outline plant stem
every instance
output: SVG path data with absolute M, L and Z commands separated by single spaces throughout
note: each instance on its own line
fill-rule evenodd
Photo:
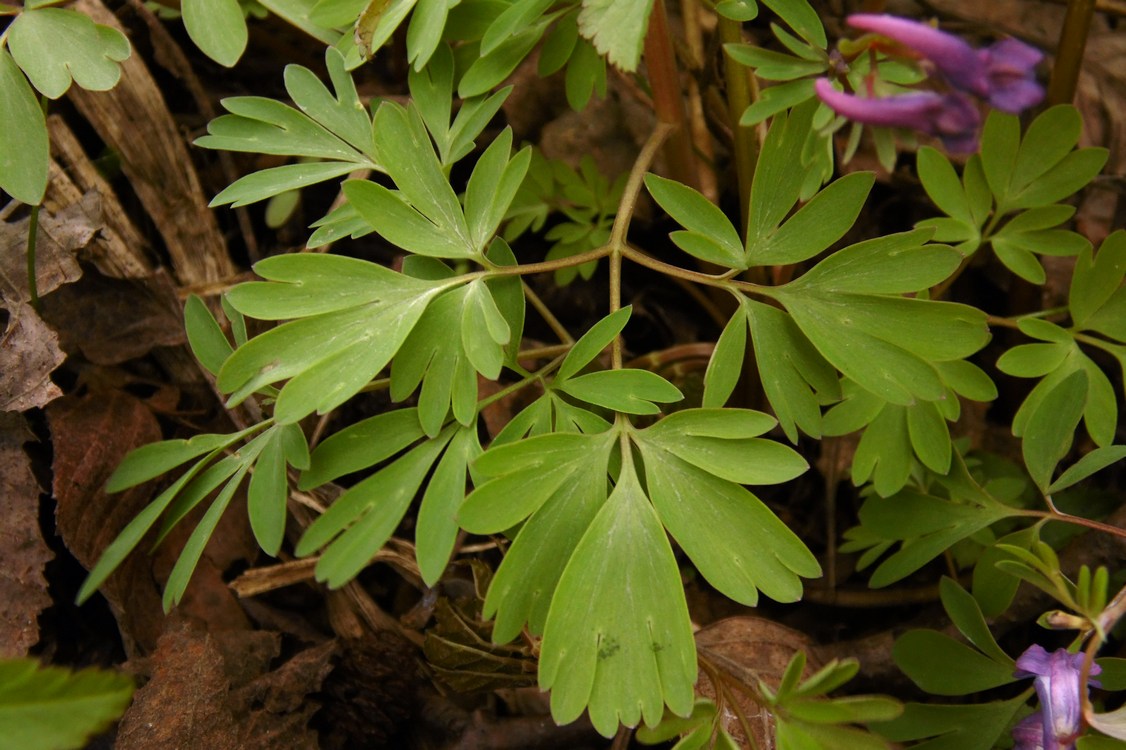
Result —
M 522 283 L 525 296 L 532 305 L 560 340 L 563 344 L 570 345 L 574 343 L 574 339 L 569 332 L 560 322 L 535 291 L 530 288 L 527 283 Z
M 1055 60 L 1048 89 L 1047 100 L 1048 105 L 1071 103 L 1074 98 L 1091 23 L 1096 4 L 1095 0 L 1069 0 L 1067 11 L 1061 31 Z
M 1126 530 L 1115 526 L 1090 519 L 1061 512 L 1057 510 L 1046 511 L 1036 510 L 1029 510 L 1019 513 L 1021 515 L 1077 525 L 1093 530 L 1099 531 L 1126 539 Z
M 36 268 L 36 253 L 37 237 L 41 204 L 36 204 L 31 207 L 27 242 L 26 259 L 29 299 L 34 310 L 39 311 L 41 307 L 38 291 Z
M 672 130 L 665 152 L 667 164 L 672 178 L 698 190 L 700 183 L 696 160 L 689 131 L 676 60 L 663 0 L 654 0 L 644 44 L 644 54 L 653 100 L 655 112 L 660 123 L 670 126 Z
M 749 218 L 750 196 L 753 175 L 758 156 L 758 144 L 752 128 L 740 126 L 740 121 L 744 112 L 752 103 L 751 80 L 746 69 L 731 57 L 724 54 L 724 69 L 729 119 L 733 137 L 733 159 L 737 177 L 741 226 L 740 234 L 745 239 Z M 721 44 L 742 42 L 741 23 L 719 15 L 718 27 Z

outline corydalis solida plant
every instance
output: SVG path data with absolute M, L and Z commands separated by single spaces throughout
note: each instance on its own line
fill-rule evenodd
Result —
M 839 247 L 864 209 L 874 178 L 866 172 L 811 186 L 800 168 L 825 114 L 811 98 L 773 113 L 739 225 L 698 192 L 678 181 L 646 173 L 669 127 L 659 126 L 638 157 L 610 228 L 593 247 L 572 257 L 541 259 L 534 244 L 497 236 L 514 214 L 536 209 L 528 187 L 552 191 L 508 129 L 489 139 L 487 126 L 508 94 L 497 50 L 511 60 L 543 38 L 549 64 L 597 72 L 597 49 L 617 48 L 611 59 L 636 59 L 648 6 L 594 3 L 577 6 L 519 3 L 478 21 L 479 39 L 460 39 L 461 27 L 415 21 L 433 5 L 420 3 L 407 34 L 410 100 L 363 103 L 347 70 L 355 61 L 333 48 L 324 56 L 331 89 L 308 69 L 292 65 L 284 76 L 291 105 L 255 97 L 230 98 L 201 145 L 292 156 L 294 162 L 246 176 L 215 199 L 240 206 L 367 168 L 382 176 L 344 182 L 342 205 L 317 222 L 317 244 L 369 236 L 404 258 L 401 272 L 348 257 L 303 253 L 267 258 L 254 268 L 263 281 L 237 286 L 225 299 L 233 342 L 200 299 L 187 304 L 191 344 L 232 406 L 253 398 L 270 416 L 238 433 L 171 441 L 133 455 L 110 483 L 117 490 L 186 465 L 179 477 L 111 546 L 82 591 L 88 594 L 154 526 L 162 536 L 194 509 L 210 502 L 168 584 L 166 605 L 179 601 L 207 538 L 245 481 L 252 529 L 265 552 L 277 553 L 284 541 L 290 472 L 305 491 L 348 476 L 360 477 L 294 541 L 297 556 L 317 556 L 316 576 L 331 587 L 351 582 L 393 535 L 417 499 L 415 554 L 424 584 L 439 584 L 462 531 L 511 537 L 482 605 L 496 641 L 542 636 L 539 679 L 560 722 L 587 712 L 602 733 L 692 711 L 697 662 L 679 566 L 690 565 L 718 591 L 740 603 L 800 600 L 805 580 L 821 575 L 820 561 L 751 488 L 790 483 L 809 467 L 785 441 L 862 432 L 851 473 L 866 495 L 856 545 L 883 558 L 872 584 L 885 585 L 914 573 L 954 544 L 979 545 L 996 523 L 1024 523 L 1023 511 L 992 496 L 976 465 L 950 437 L 963 399 L 990 402 L 998 392 L 977 356 L 996 320 L 942 295 L 977 246 L 989 246 L 1027 273 L 1032 254 L 1062 248 L 1092 262 L 1089 243 L 1066 229 L 1066 200 L 1100 169 L 1099 154 L 1073 150 L 1070 116 L 1057 111 L 1025 135 L 1036 164 L 1005 156 L 1021 141 L 1015 120 L 993 119 L 982 155 L 959 176 L 940 153 L 920 152 L 920 178 L 945 217 L 928 224 Z M 732 301 L 707 369 L 701 401 L 676 412 L 685 391 L 657 372 L 623 365 L 631 309 L 622 301 L 623 277 L 639 264 Z M 1030 445 L 1026 461 L 1038 489 L 1048 492 L 1079 395 L 1106 396 L 1093 372 L 1071 348 L 1044 358 L 1073 368 L 1048 383 L 1020 431 Z M 845 701 L 826 710 L 825 693 L 851 676 L 843 667 L 802 692 L 800 665 L 791 685 L 765 700 L 792 736 L 818 731 L 841 742 L 879 742 L 852 724 L 887 719 L 897 710 Z M 584 331 L 569 332 L 521 280 L 597 261 L 608 267 L 607 315 Z M 988 96 L 957 64 L 965 49 L 948 43 L 930 62 L 965 93 L 918 92 L 880 125 L 939 120 L 955 100 L 968 108 L 936 132 L 952 147 L 968 144 L 969 96 Z M 670 239 L 689 258 L 672 265 L 630 241 L 629 224 L 643 187 L 681 227 Z M 308 417 L 332 411 L 371 390 L 385 390 L 395 407 L 308 445 Z M 504 395 L 535 386 L 544 392 L 482 446 L 478 425 L 482 411 Z M 793 49 L 824 48 L 821 23 L 805 3 L 775 3 Z M 603 215 L 574 209 L 598 204 L 573 180 L 559 179 L 564 215 L 582 231 L 600 228 Z M 1018 55 L 983 57 L 966 45 L 989 86 L 1001 87 L 1005 64 L 1027 79 Z M 522 334 L 529 305 L 557 332 L 558 345 L 525 349 Z M 729 406 L 749 361 L 766 400 Z M 1014 322 L 1062 348 L 1090 344 L 1067 333 Z M 243 315 L 279 324 L 247 340 Z M 1120 335 L 1095 309 L 1087 323 Z M 482 379 L 501 383 L 500 395 L 478 392 Z M 695 260 L 720 266 L 717 275 L 693 270 Z M 1060 141 L 1044 150 L 1044 129 Z

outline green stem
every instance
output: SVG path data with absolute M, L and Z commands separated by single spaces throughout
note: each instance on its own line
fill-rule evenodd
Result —
M 1069 0 L 1068 7 L 1060 35 L 1056 56 L 1047 93 L 1047 101 L 1049 105 L 1071 103 L 1074 98 L 1091 23 L 1096 4 L 1095 0 Z
M 27 243 L 26 259 L 28 282 L 29 300 L 34 310 L 39 311 L 41 307 L 38 290 L 36 267 L 36 255 L 37 239 L 41 202 L 31 207 Z M 47 113 L 49 100 L 44 94 L 40 96 L 40 107 L 45 118 Z
M 758 156 L 758 144 L 752 128 L 740 126 L 740 121 L 744 112 L 752 104 L 751 80 L 746 69 L 727 54 L 723 58 L 729 120 L 733 136 L 733 159 L 737 177 L 741 223 L 741 235 L 745 238 L 749 220 L 750 196 L 753 175 Z M 741 23 L 719 15 L 718 28 L 721 44 L 742 43 Z
M 37 312 L 41 307 L 38 291 L 36 268 L 36 248 L 41 204 L 35 204 L 30 210 L 26 257 L 29 298 L 32 306 Z
M 563 343 L 569 346 L 573 344 L 575 340 L 554 314 L 547 306 L 535 291 L 530 288 L 527 283 L 522 283 L 525 296 L 551 329 Z

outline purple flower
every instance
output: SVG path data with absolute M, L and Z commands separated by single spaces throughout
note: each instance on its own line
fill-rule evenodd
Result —
M 959 37 L 938 30 L 927 24 L 889 15 L 855 14 L 847 18 L 849 25 L 862 30 L 877 33 L 909 48 L 930 61 L 955 89 L 986 99 L 994 108 L 1015 113 L 1039 103 L 1045 94 L 1035 78 L 1035 67 L 1044 57 L 1039 50 L 1015 39 L 1004 39 L 984 49 L 975 49 Z
M 980 124 L 980 113 L 968 97 L 960 93 L 943 94 L 925 91 L 884 98 L 864 98 L 837 91 L 826 78 L 815 81 L 815 90 L 819 98 L 834 111 L 853 121 L 868 125 L 909 128 L 941 138 L 948 150 L 962 153 L 975 151 L 977 145 L 977 135 Z
M 1065 648 L 1049 653 L 1039 645 L 1032 645 L 1016 661 L 1015 677 L 1034 677 L 1041 708 L 1040 712 L 1025 718 L 1013 730 L 1013 737 L 1016 742 L 1016 750 L 1073 750 L 1077 739 L 1081 732 L 1080 676 L 1084 655 L 1069 653 Z M 1095 675 L 1102 670 L 1093 663 L 1090 674 Z M 1089 685 L 1100 686 L 1097 681 L 1089 679 Z

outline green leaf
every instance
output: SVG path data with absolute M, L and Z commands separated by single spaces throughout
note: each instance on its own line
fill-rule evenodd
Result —
M 644 432 L 635 436 L 644 458 L 647 486 L 662 522 L 707 580 L 727 596 L 751 607 L 757 603 L 759 590 L 776 601 L 791 602 L 800 599 L 802 591 L 801 577 L 818 577 L 821 573 L 820 566 L 801 540 L 756 497 L 744 488 L 685 461 L 656 441 L 647 440 Z
M 543 15 L 553 3 L 553 0 L 517 0 L 500 13 L 489 27 L 481 41 L 480 55 L 486 55 L 493 51 L 504 41 L 517 33 L 536 19 Z
M 1037 528 L 1031 527 L 1002 537 L 985 549 L 979 558 L 973 572 L 973 595 L 980 604 L 983 615 L 990 618 L 998 616 L 1008 608 L 1019 586 L 1019 579 L 998 569 L 997 563 L 1002 560 L 1011 560 L 1012 556 L 1002 549 L 1001 545 L 1013 545 L 1026 549 L 1037 539 Z
M 313 316 L 284 324 L 253 339 L 233 353 L 219 373 L 216 385 L 225 392 L 234 392 L 229 403 L 234 405 L 262 386 L 290 378 L 279 394 L 274 415 L 279 423 L 295 422 L 314 411 L 324 413 L 342 404 L 375 376 L 394 356 L 434 296 L 442 291 L 442 286 L 397 275 L 396 286 L 379 299 L 352 308 Z
M 789 286 L 774 290 L 802 331 L 825 358 L 855 382 L 891 403 L 910 405 L 917 399 L 934 401 L 944 398 L 945 388 L 932 362 L 960 359 L 980 349 L 989 338 L 984 315 L 976 309 L 956 304 L 916 299 L 883 297 L 867 294 L 823 293 L 815 287 L 810 290 Z M 929 332 L 926 337 L 917 336 L 920 329 Z
M 1085 372 L 1074 372 L 1050 391 L 1030 417 L 1022 435 L 1022 454 L 1032 479 L 1042 491 L 1046 491 L 1051 482 L 1051 476 L 1057 464 L 1067 453 L 1071 446 L 1075 429 L 1083 413 L 1087 392 L 1087 377 Z
M 428 285 L 369 261 L 329 254 L 293 253 L 270 257 L 256 263 L 253 270 L 268 282 L 248 282 L 234 287 L 228 294 L 228 299 L 233 306 L 244 314 L 263 320 L 293 319 L 346 310 L 368 304 L 376 304 L 399 291 L 422 292 Z
M 825 60 L 810 60 L 746 44 L 724 44 L 724 51 L 733 59 L 742 65 L 751 68 L 756 76 L 765 80 L 786 81 L 824 73 L 826 66 Z
M 444 230 L 407 203 L 399 193 L 367 180 L 350 180 L 344 183 L 344 193 L 365 222 L 389 242 L 409 252 L 426 256 L 446 258 L 467 258 L 473 256 L 473 248 L 468 245 L 467 241 Z
M 1070 343 L 1038 343 L 1034 344 L 1021 344 L 1005 352 L 997 361 L 996 365 L 999 370 L 1010 375 L 1029 378 L 1042 377 L 1058 369 L 1075 347 Z
M 391 365 L 391 396 L 396 402 L 405 399 L 422 383 L 418 404 L 420 421 L 428 435 L 433 436 L 440 431 L 452 404 L 455 418 L 466 426 L 476 417 L 477 383 L 475 369 L 492 380 L 499 375 L 504 355 L 504 346 L 510 340 L 511 332 L 484 281 L 479 279 L 445 294 L 433 303 L 404 343 L 401 352 Z
M 944 608 L 959 631 L 980 651 L 999 665 L 1006 666 L 1011 672 L 1014 661 L 999 646 L 993 636 L 978 604 L 974 597 L 963 589 L 953 578 L 943 577 L 940 582 L 940 595 Z
M 583 36 L 591 41 L 599 53 L 606 56 L 610 63 L 627 72 L 636 71 L 640 58 L 642 45 L 648 25 L 653 0 L 583 0 L 578 20 L 579 29 Z
M 218 494 L 189 537 L 168 578 L 162 600 L 164 611 L 168 612 L 181 601 L 199 560 L 219 521 L 229 505 L 249 469 L 249 461 L 237 467 L 232 477 Z M 171 526 L 166 518 L 166 527 Z
M 525 148 L 510 160 L 512 135 L 511 129 L 506 128 L 485 151 L 477 163 L 468 183 L 465 200 L 465 213 L 473 248 L 481 253 L 487 246 L 508 210 L 527 172 L 531 157 L 531 148 Z
M 994 109 L 989 115 L 984 126 L 981 139 L 981 164 L 987 184 L 1000 203 L 1008 195 L 1010 181 L 1015 165 L 1020 143 L 1020 127 L 1018 117 Z
M 928 146 L 920 149 L 917 155 L 917 166 L 919 177 L 928 195 L 937 207 L 949 216 L 971 227 L 978 226 L 964 188 L 949 160 L 940 151 Z
M 722 407 L 727 401 L 734 390 L 742 373 L 746 347 L 748 325 L 747 314 L 741 304 L 725 326 L 713 350 L 704 378 L 705 389 L 702 403 L 703 407 Z
M 509 38 L 489 54 L 476 59 L 463 74 L 458 87 L 458 95 L 463 98 L 477 97 L 488 92 L 507 78 L 531 52 L 542 37 L 550 21 L 549 17 Z
M 771 86 L 762 90 L 759 98 L 744 111 L 739 121 L 740 127 L 752 127 L 781 112 L 792 108 L 812 98 L 815 94 L 813 80 L 803 79 Z
M 327 47 L 325 53 L 325 62 L 335 93 L 331 93 L 313 72 L 300 65 L 287 65 L 284 72 L 284 80 L 287 91 L 295 104 L 307 115 L 361 153 L 367 155 L 373 155 L 372 122 L 359 96 L 353 80 L 347 70 L 343 55 L 333 47 Z
M 606 457 L 615 437 L 609 432 L 595 435 L 560 433 L 542 435 L 488 450 L 475 463 L 475 471 L 489 479 L 478 483 L 459 510 L 459 524 L 469 532 L 485 534 L 496 533 L 511 528 L 533 513 L 546 502 L 565 484 L 575 481 L 593 466 L 605 465 Z
M 441 42 L 451 4 L 449 0 L 419 0 L 413 13 L 407 34 L 407 52 L 408 62 L 412 63 L 415 70 L 421 70 L 427 63 Z
M 255 470 L 249 483 L 247 495 L 250 524 L 259 546 L 268 554 L 276 558 L 283 540 L 287 515 L 288 487 L 287 470 L 287 453 L 297 456 L 296 462 L 292 457 L 289 462 L 295 464 L 308 456 L 308 447 L 303 433 L 298 425 L 287 425 L 272 431 L 271 439 L 264 447 L 255 465 Z
M 495 616 L 493 638 L 495 642 L 504 643 L 518 637 L 526 622 L 531 633 L 543 634 L 554 592 L 566 564 L 607 497 L 607 467 L 611 451 L 617 440 L 609 434 L 596 441 L 590 441 L 584 458 L 576 461 L 567 478 L 559 483 L 551 479 L 554 488 L 520 529 L 492 580 L 483 608 L 483 617 Z M 540 476 L 546 471 L 534 466 L 534 459 L 549 436 L 545 436 L 535 445 L 529 445 L 527 453 L 517 453 L 528 466 L 521 478 L 508 484 L 494 485 L 494 495 L 478 513 L 467 499 L 459 515 L 462 526 L 476 526 L 469 520 L 490 521 L 485 526 L 492 529 L 505 520 L 490 516 L 489 504 L 502 506 L 520 495 L 504 494 L 503 487 L 508 486 L 540 491 Z M 494 453 L 500 449 L 491 448 L 486 454 L 485 468 L 494 463 L 503 470 L 511 453 Z M 474 494 L 483 492 L 480 485 Z M 483 467 L 480 458 L 476 466 Z M 488 454 L 495 454 L 496 462 Z
M 482 450 L 477 437 L 477 425 L 458 427 L 428 484 L 419 508 L 415 533 L 416 545 L 416 558 L 423 581 L 429 586 L 434 586 L 442 575 L 452 553 L 459 529 L 457 518 L 458 509 L 465 498 L 468 465 L 481 454 Z
M 1027 691 L 1005 702 L 997 701 L 983 704 L 951 705 L 908 703 L 900 717 L 889 722 L 873 724 L 872 729 L 895 743 L 913 740 L 927 740 L 911 747 L 923 750 L 991 750 L 1001 735 L 1008 729 L 1016 714 L 1027 701 Z
M 888 498 L 873 496 L 866 500 L 860 511 L 861 528 L 881 539 L 892 541 L 909 541 L 879 565 L 871 577 L 870 586 L 878 588 L 891 584 L 914 572 L 957 542 L 1014 513 L 1012 509 L 997 503 L 986 506 L 958 504 L 936 497 L 907 490 Z M 851 530 L 846 536 L 853 537 Z
M 248 39 L 248 30 L 241 6 L 237 0 L 184 0 L 181 5 L 183 21 L 189 36 L 201 51 L 213 60 L 226 67 L 232 67 L 242 55 L 246 47 Z
M 869 172 L 856 172 L 836 180 L 822 190 L 775 231 L 766 234 L 756 233 L 754 241 L 748 240 L 746 261 L 755 265 L 772 265 L 797 263 L 819 254 L 841 238 L 853 225 L 866 199 L 874 180 L 874 174 Z
M 772 10 L 804 39 L 823 51 L 827 45 L 826 35 L 820 19 L 817 13 L 806 0 L 762 0 L 763 4 Z
M 0 49 L 0 97 L 5 103 L 0 112 L 0 189 L 21 202 L 32 205 L 41 203 L 47 186 L 49 165 L 49 143 L 44 114 L 39 102 L 27 81 L 7 51 Z
M 120 78 L 120 62 L 130 57 L 129 41 L 121 32 L 110 27 L 96 24 L 87 16 L 72 10 L 56 8 L 23 11 L 7 30 L 7 47 L 12 57 L 36 89 L 50 99 L 57 99 L 69 90 L 72 80 L 86 90 L 103 91 L 113 88 Z
M 1026 208 L 1049 205 L 1070 196 L 1087 184 L 1101 171 L 1107 160 L 1109 152 L 1102 148 L 1084 148 L 1070 153 L 1058 163 L 1026 188 L 1008 199 L 1006 206 L 1010 209 Z
M 1118 230 L 1109 235 L 1100 246 L 1097 256 L 1093 259 L 1089 248 L 1082 250 L 1077 258 L 1069 292 L 1069 303 L 1073 324 L 1081 330 L 1096 312 L 1103 307 L 1121 285 L 1123 277 L 1126 273 L 1126 231 Z
M 943 280 L 958 267 L 961 257 L 955 250 L 942 245 L 922 245 L 930 235 L 930 230 L 923 229 L 876 238 L 852 245 L 830 255 L 796 280 L 786 285 L 786 289 L 815 290 L 819 292 L 846 292 L 860 294 L 894 294 L 919 291 Z
M 752 183 L 749 224 L 746 247 L 751 247 L 761 238 L 774 231 L 790 211 L 800 196 L 803 179 L 802 170 L 794 169 L 794 165 L 801 163 L 802 148 L 810 131 L 810 122 L 814 108 L 811 103 L 797 107 L 787 116 L 778 116 L 774 118 L 760 153 Z
M 640 434 L 648 445 L 673 455 L 703 471 L 731 482 L 756 485 L 778 484 L 797 478 L 809 468 L 807 462 L 792 449 L 772 440 L 753 437 L 746 431 L 732 432 L 730 425 L 738 427 L 740 421 L 749 426 L 767 419 L 767 430 L 775 421 L 767 415 L 746 410 L 693 409 L 674 413 Z M 713 423 L 716 429 L 708 429 Z M 766 430 L 757 430 L 756 435 Z
M 193 294 L 186 300 L 184 309 L 185 327 L 189 343 L 193 353 L 207 371 L 214 375 L 218 373 L 223 364 L 234 350 L 218 323 L 201 298 Z
M 559 724 L 571 723 L 588 707 L 591 722 L 603 736 L 612 737 L 620 724 L 636 726 L 643 717 L 648 726 L 660 721 L 665 703 L 676 714 L 687 715 L 692 708 L 697 667 L 695 647 L 676 562 L 664 530 L 642 489 L 631 464 L 626 461 L 616 487 L 586 531 L 565 568 L 555 592 L 545 629 L 540 658 L 539 681 L 541 689 L 551 690 L 552 718 Z
M 443 431 L 437 438 L 426 441 L 389 465 L 348 489 L 319 517 L 307 528 L 296 548 L 297 556 L 306 556 L 324 547 L 315 569 L 316 578 L 334 588 L 340 588 L 366 567 L 397 527 L 435 460 L 453 436 L 455 428 L 451 427 Z
M 1082 457 L 1059 476 L 1047 489 L 1047 494 L 1053 494 L 1072 486 L 1103 469 L 1112 465 L 1126 457 L 1126 446 L 1115 445 L 1096 448 Z
M 881 497 L 889 497 L 902 489 L 908 481 L 913 465 L 910 439 L 906 417 L 906 407 L 886 403 L 865 430 L 857 447 L 851 469 L 851 479 L 857 487 L 871 479 L 875 490 Z
M 45 667 L 30 659 L 0 660 L 0 731 L 8 747 L 41 750 L 76 750 L 86 746 L 92 737 L 107 729 L 128 708 L 135 686 L 127 675 L 103 670 L 87 669 L 75 672 L 58 667 Z
M 331 435 L 317 445 L 311 456 L 309 469 L 302 474 L 298 487 L 303 490 L 311 489 L 344 475 L 370 467 L 398 453 L 423 436 L 416 409 L 411 408 L 386 412 L 360 421 Z
M 658 403 L 672 403 L 685 398 L 679 389 L 657 374 L 647 370 L 624 369 L 594 372 L 566 379 L 558 388 L 580 400 L 612 410 L 629 414 L 659 414 Z
M 132 519 L 103 552 L 95 565 L 90 571 L 76 597 L 76 603 L 81 604 L 89 598 L 135 548 L 181 491 L 197 476 L 221 448 L 215 448 L 208 456 L 191 467 Z M 154 446 L 144 446 L 141 450 Z M 122 471 L 123 463 L 117 471 Z M 133 454 L 126 458 L 127 463 Z M 234 436 L 222 436 L 229 438 Z
M 348 162 L 305 162 L 294 164 L 290 164 L 258 171 L 240 178 L 216 195 L 209 204 L 211 208 L 229 204 L 234 208 L 245 206 L 292 190 L 297 190 L 347 174 L 357 169 L 357 164 Z
M 572 347 L 556 374 L 556 382 L 567 380 L 576 375 L 589 364 L 621 333 L 629 319 L 632 310 L 632 306 L 626 306 L 602 319 L 588 330 Z
M 672 180 L 649 174 L 645 176 L 646 187 L 657 202 L 672 218 L 686 228 L 688 232 L 675 232 L 670 236 L 681 249 L 698 258 L 731 268 L 745 269 L 743 245 L 738 232 L 720 209 L 695 190 Z
M 1028 186 L 1041 178 L 1064 159 L 1078 143 L 1082 128 L 1082 120 L 1076 108 L 1070 105 L 1056 105 L 1039 114 L 1026 131 L 1017 153 L 1009 186 L 1012 194 L 1018 194 Z
M 148 444 L 134 450 L 127 455 L 107 481 L 105 488 L 106 493 L 115 493 L 157 477 L 194 458 L 228 446 L 259 429 L 260 424 L 233 434 L 207 434 L 197 435 L 190 439 L 177 439 Z
M 477 371 L 490 380 L 499 378 L 503 356 L 503 347 L 511 341 L 511 330 L 493 298 L 488 286 L 484 282 L 476 281 L 467 285 L 461 324 L 462 347 L 468 359 Z
M 354 32 L 355 44 L 362 61 L 370 59 L 375 52 L 384 45 L 414 7 L 419 0 L 369 0 L 356 20 Z
M 822 431 L 820 405 L 822 399 L 829 401 L 840 399 L 840 387 L 836 372 L 798 327 L 789 314 L 765 304 L 746 300 L 743 305 L 748 321 L 758 368 L 763 387 L 781 427 L 792 443 L 797 441 L 798 428 L 810 436 L 819 437 Z
M 454 237 L 465 249 L 463 256 L 481 252 L 470 240 L 468 227 L 458 199 L 443 172 L 421 117 L 414 106 L 404 107 L 385 100 L 376 112 L 373 125 L 376 148 L 382 164 L 407 202 L 433 224 L 436 230 Z M 379 229 L 378 221 L 373 221 L 373 226 Z
M 196 140 L 195 145 L 211 149 L 305 157 L 345 162 L 359 168 L 377 168 L 369 153 L 359 151 L 306 114 L 284 103 L 262 97 L 244 96 L 223 99 L 221 103 L 231 114 L 221 116 L 208 123 L 208 134 Z

